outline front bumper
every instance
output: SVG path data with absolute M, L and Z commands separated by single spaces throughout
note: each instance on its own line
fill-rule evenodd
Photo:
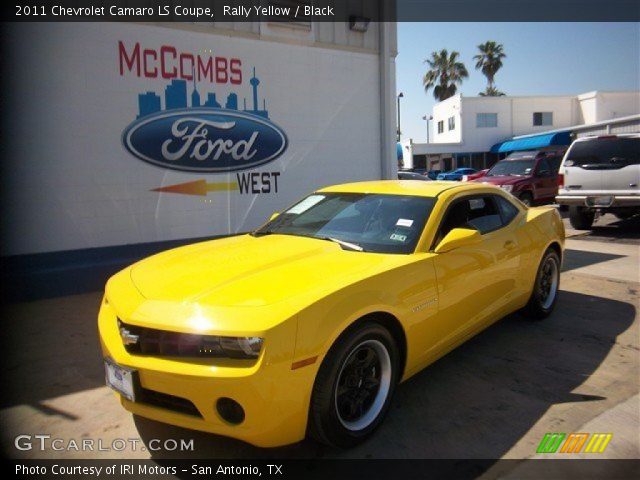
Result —
M 559 205 L 576 206 L 582 206 L 594 208 L 605 208 L 628 207 L 640 207 L 640 196 L 626 195 L 611 195 L 613 198 L 612 204 L 605 206 L 594 206 L 589 202 L 594 198 L 600 196 L 610 196 L 605 194 L 601 195 L 561 195 L 556 196 L 556 201 Z
M 301 441 L 305 436 L 310 396 L 317 367 L 314 365 L 296 370 L 291 369 L 292 354 L 296 330 L 295 321 L 284 322 L 270 331 L 258 361 L 222 359 L 208 359 L 164 358 L 130 354 L 124 349 L 117 325 L 117 316 L 111 305 L 103 301 L 98 318 L 99 333 L 103 355 L 119 365 L 137 370 L 141 388 L 146 390 L 187 400 L 193 404 L 199 414 L 190 414 L 144 401 L 134 403 L 117 394 L 123 407 L 134 414 L 172 425 L 214 433 L 239 439 L 260 447 L 274 447 Z M 245 412 L 245 420 L 236 426 L 227 422 L 216 411 L 216 401 L 222 397 L 231 398 L 240 404 Z

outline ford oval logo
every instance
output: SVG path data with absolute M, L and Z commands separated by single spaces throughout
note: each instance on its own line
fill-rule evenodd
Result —
M 257 115 L 228 109 L 206 108 L 189 108 L 161 112 L 145 116 L 131 123 L 123 132 L 122 140 L 125 147 L 130 153 L 142 160 L 160 167 L 182 171 L 201 172 L 227 172 L 253 168 L 270 162 L 281 156 L 288 146 L 287 137 L 282 129 L 267 119 Z

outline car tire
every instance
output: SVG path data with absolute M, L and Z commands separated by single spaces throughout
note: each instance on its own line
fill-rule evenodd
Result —
M 519 200 L 528 207 L 534 206 L 533 205 L 533 197 L 531 193 L 529 192 L 524 192 L 518 196 Z
M 342 334 L 330 349 L 321 365 L 313 387 L 309 416 L 309 432 L 313 438 L 328 445 L 343 448 L 350 448 L 362 442 L 372 434 L 382 421 L 388 410 L 400 373 L 400 356 L 397 344 L 389 331 L 378 323 L 368 322 L 348 330 Z
M 560 281 L 560 271 L 561 263 L 558 253 L 553 249 L 549 248 L 544 254 L 537 271 L 532 292 L 529 300 L 522 312 L 529 318 L 535 320 L 541 320 L 549 316 L 552 312 L 556 304 L 559 291 Z
M 584 207 L 574 206 L 570 206 L 569 211 L 569 218 L 571 226 L 575 229 L 580 230 L 590 230 L 594 221 L 595 216 L 595 212 Z

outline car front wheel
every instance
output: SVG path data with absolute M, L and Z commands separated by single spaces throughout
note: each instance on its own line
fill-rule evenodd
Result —
M 310 408 L 309 429 L 312 436 L 323 443 L 334 446 L 345 448 L 354 446 L 368 438 L 380 424 L 388 409 L 398 380 L 399 370 L 399 351 L 394 339 L 387 329 L 376 323 L 365 323 L 342 335 L 329 351 L 320 368 L 314 385 Z

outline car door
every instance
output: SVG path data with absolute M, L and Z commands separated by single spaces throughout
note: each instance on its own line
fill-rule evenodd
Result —
M 553 181 L 552 188 L 552 193 L 551 200 L 555 202 L 555 197 L 557 196 L 559 188 L 559 181 L 560 167 L 562 160 L 562 154 L 557 152 L 554 156 L 547 158 L 547 160 L 551 168 Z
M 547 200 L 555 197 L 557 190 L 557 172 L 554 173 L 553 168 L 546 158 L 542 158 L 537 163 L 536 169 L 534 173 L 535 191 L 536 200 Z
M 434 349 L 444 349 L 496 319 L 514 299 L 519 292 L 517 282 L 519 268 L 522 260 L 515 219 L 521 211 L 500 195 L 490 194 L 473 195 L 465 194 L 453 200 L 442 219 L 433 247 L 453 228 L 477 228 L 483 237 L 480 243 L 438 254 L 433 258 L 438 286 L 438 297 L 439 301 L 438 320 L 432 326 L 440 330 L 435 338 L 440 338 Z M 501 202 L 508 202 L 506 208 L 501 208 Z

